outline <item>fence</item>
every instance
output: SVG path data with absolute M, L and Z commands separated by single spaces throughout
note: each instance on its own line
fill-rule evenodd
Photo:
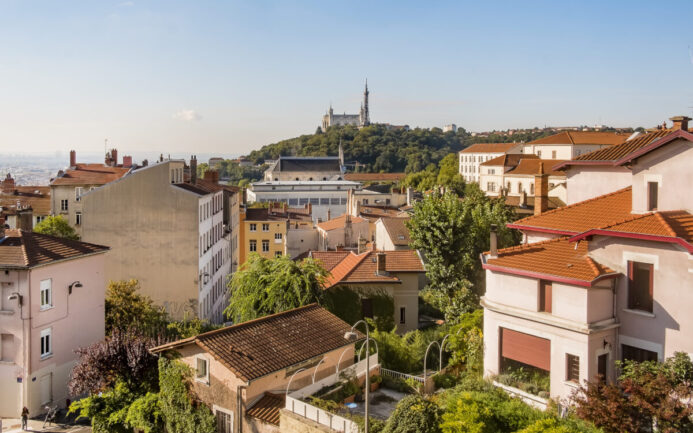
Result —
M 408 379 L 412 379 L 421 383 L 425 383 L 425 379 L 423 377 L 411 375 L 387 369 L 381 367 L 381 374 L 387 376 L 397 379 L 401 379 L 404 380 Z

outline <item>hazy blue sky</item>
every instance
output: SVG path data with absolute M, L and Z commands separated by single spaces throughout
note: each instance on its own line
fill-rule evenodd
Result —
M 429 127 L 453 122 L 470 130 L 567 124 L 654 125 L 675 114 L 690 114 L 693 103 L 693 67 L 689 46 L 693 44 L 693 2 L 517 1 L 501 2 L 391 1 L 220 2 L 202 1 L 65 1 L 0 0 L 0 145 L 3 150 L 46 151 L 68 150 L 95 151 L 102 149 L 104 137 L 126 154 L 139 151 L 243 153 L 268 143 L 314 131 L 330 101 L 337 112 L 357 112 L 366 76 L 371 90 L 371 117 L 373 121 Z

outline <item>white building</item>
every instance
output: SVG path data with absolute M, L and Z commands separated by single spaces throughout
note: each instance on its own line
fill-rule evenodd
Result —
M 522 153 L 522 148 L 523 144 L 519 143 L 477 143 L 459 152 L 459 172 L 467 182 L 479 182 L 480 178 L 480 166 L 482 163 L 506 154 L 518 154 Z
M 620 144 L 626 141 L 631 134 L 627 133 L 601 132 L 587 131 L 564 131 L 557 134 L 535 140 L 522 145 L 522 154 L 536 154 L 540 159 L 569 160 L 575 158 L 583 154 L 604 148 Z

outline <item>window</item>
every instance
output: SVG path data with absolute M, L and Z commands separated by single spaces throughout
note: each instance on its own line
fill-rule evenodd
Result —
M 653 265 L 651 264 L 629 261 L 628 264 L 628 309 L 647 311 L 651 313 L 653 310 Z
M 404 307 L 400 307 L 399 313 L 400 313 L 399 323 L 401 324 L 405 324 L 406 322 L 406 308 Z
M 548 281 L 541 280 L 539 283 L 539 311 L 551 313 L 552 311 L 552 283 Z
M 309 201 L 311 205 L 319 205 L 319 198 L 310 198 Z
M 52 279 L 48 279 L 40 281 L 40 293 L 41 309 L 47 309 L 52 307 Z
M 566 380 L 569 381 L 579 383 L 579 379 L 580 375 L 579 372 L 580 368 L 579 361 L 579 357 L 575 355 L 566 354 Z
M 52 329 L 48 328 L 41 331 L 40 336 L 40 353 L 41 359 L 52 355 Z
M 329 205 L 330 203 L 330 199 L 328 198 L 320 198 L 320 205 Z
M 282 241 L 283 236 L 282 233 L 275 233 L 274 237 L 275 241 L 275 243 L 281 243 Z
M 215 412 L 217 428 L 217 433 L 233 433 L 233 413 L 229 412 L 215 408 Z
M 537 151 L 537 155 L 540 159 L 541 157 L 541 152 L 542 154 L 541 150 L 539 150 Z
M 268 232 L 269 230 L 269 224 L 265 223 L 263 223 L 262 226 L 262 231 L 264 232 Z
M 207 359 L 200 357 L 196 357 L 196 369 L 195 376 L 197 381 L 208 383 L 209 381 L 209 374 L 208 363 Z
M 605 353 L 598 356 L 597 361 L 597 373 L 600 378 L 605 379 L 607 378 L 607 376 L 608 354 Z
M 282 252 L 280 251 L 275 251 L 275 252 L 274 256 L 276 257 L 280 257 L 282 256 Z
M 333 205 L 339 205 L 340 203 L 340 199 L 338 198 L 331 198 L 330 200 L 330 204 Z
M 522 183 L 520 182 L 518 182 L 517 187 L 517 193 L 522 193 Z
M 269 240 L 262 240 L 262 252 L 269 252 Z
M 47 217 L 44 215 L 39 215 L 37 216 L 36 217 L 36 223 L 39 223 L 45 219 Z
M 534 195 L 535 191 L 535 188 L 534 183 L 530 183 L 530 195 Z
M 622 361 L 630 360 L 638 362 L 651 361 L 658 361 L 658 354 L 655 352 L 631 346 L 623 344 L 622 347 Z
M 11 334 L 0 334 L 0 361 L 5 362 L 14 362 L 16 354 L 15 353 L 14 336 Z
M 494 173 L 495 175 L 495 169 L 487 169 L 487 174 L 493 175 Z
M 289 206 L 297 206 L 298 204 L 298 199 L 294 198 L 289 198 L 288 202 Z
M 256 232 L 257 230 L 257 224 L 254 223 L 250 223 L 249 226 L 249 230 L 252 232 Z
M 249 243 L 249 251 L 252 252 L 256 252 L 257 250 L 257 241 L 255 240 L 250 240 Z
M 61 199 L 61 211 L 67 211 L 68 209 L 68 201 L 67 199 L 63 199 L 62 201 Z
M 75 225 L 81 225 L 82 221 L 82 213 L 80 212 L 76 212 L 75 215 Z
M 81 187 L 76 187 L 75 190 L 75 199 L 76 201 L 80 201 L 80 197 L 83 193 L 83 188 Z
M 495 182 L 487 182 L 487 191 L 490 192 L 495 192 L 496 188 L 495 186 Z
M 653 211 L 657 210 L 658 206 L 658 182 L 647 182 L 648 190 L 647 194 L 648 200 L 648 211 Z
M 557 155 L 557 151 L 555 150 L 553 150 L 552 153 L 552 159 L 556 159 Z

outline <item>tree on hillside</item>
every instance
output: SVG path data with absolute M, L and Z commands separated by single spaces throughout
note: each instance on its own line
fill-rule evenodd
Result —
M 73 227 L 71 227 L 65 218 L 61 215 L 55 216 L 48 216 L 34 227 L 33 231 L 37 233 L 75 240 L 79 240 L 79 237 Z
M 305 259 L 299 262 L 293 260 L 286 256 L 282 256 L 271 259 L 267 259 L 257 254 L 251 254 L 245 264 L 233 276 L 228 285 L 230 292 L 230 302 L 224 312 L 227 317 L 237 323 L 288 310 L 316 302 L 321 303 L 323 299 L 323 284 L 327 273 L 319 263 L 311 259 Z
M 452 192 L 441 194 L 434 192 L 415 204 L 413 217 L 408 222 L 411 239 L 410 246 L 422 252 L 427 262 L 426 268 L 429 281 L 428 289 L 439 295 L 439 308 L 446 312 L 446 319 L 451 320 L 463 313 L 472 311 L 478 308 L 478 294 L 483 287 L 481 267 L 479 257 L 481 253 L 489 249 L 490 227 L 493 223 L 498 227 L 499 247 L 514 245 L 518 241 L 516 233 L 506 228 L 506 223 L 514 220 L 514 211 L 500 199 L 488 198 L 474 184 L 469 184 L 465 189 L 465 196 L 462 200 Z

